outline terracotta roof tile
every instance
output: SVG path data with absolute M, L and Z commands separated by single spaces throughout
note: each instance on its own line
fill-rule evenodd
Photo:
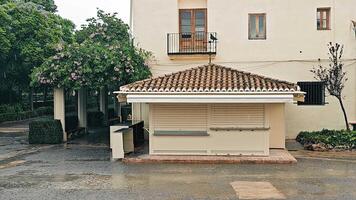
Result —
M 161 93 L 174 92 L 230 92 L 234 93 L 243 92 L 289 92 L 300 91 L 299 87 L 296 84 L 285 81 L 270 78 L 242 71 L 213 64 L 214 65 L 206 65 L 158 77 L 144 80 L 123 86 L 119 89 L 123 92 L 157 92 Z

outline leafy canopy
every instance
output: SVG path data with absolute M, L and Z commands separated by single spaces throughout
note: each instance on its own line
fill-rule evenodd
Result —
M 5 4 L 10 2 L 17 3 L 22 2 L 24 3 L 31 2 L 38 5 L 40 10 L 41 9 L 42 9 L 53 13 L 57 11 L 57 6 L 55 4 L 54 0 L 0 0 L 0 4 Z
M 30 82 L 29 75 L 32 69 L 39 66 L 49 57 L 55 54 L 58 43 L 70 43 L 74 40 L 73 36 L 74 28 L 74 24 L 68 20 L 64 19 L 57 15 L 38 8 L 37 4 L 31 2 L 27 3 L 22 1 L 11 2 L 0 4 L 0 68 L 1 66 L 0 82 L 3 87 L 13 87 L 28 88 Z
M 96 18 L 87 19 L 89 25 L 85 25 L 75 34 L 76 42 L 69 44 L 65 44 L 58 47 L 56 55 L 46 60 L 46 62 L 32 72 L 32 84 L 44 84 L 71 89 L 78 89 L 82 87 L 97 89 L 106 86 L 116 87 L 128 83 L 146 78 L 151 75 L 148 67 L 145 63 L 145 59 L 151 54 L 143 50 L 135 48 L 130 38 L 129 27 L 121 20 L 116 17 L 116 14 L 106 14 L 102 10 L 98 10 Z

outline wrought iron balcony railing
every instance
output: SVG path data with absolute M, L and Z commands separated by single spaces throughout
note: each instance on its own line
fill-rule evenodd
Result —
M 217 48 L 217 33 L 213 32 L 200 32 L 190 33 L 186 32 L 188 33 L 168 33 L 167 36 L 167 51 L 168 55 L 174 55 L 179 54 L 183 55 L 190 54 L 216 54 Z

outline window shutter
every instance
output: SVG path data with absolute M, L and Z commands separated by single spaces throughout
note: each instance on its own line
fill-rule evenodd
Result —
M 154 124 L 155 130 L 176 131 L 205 131 L 207 128 L 207 105 L 205 104 L 153 104 L 154 113 L 153 111 L 154 117 Z
M 264 127 L 265 121 L 265 109 L 263 104 L 213 104 L 211 110 L 211 126 L 214 127 L 248 127 L 246 128 L 253 127 L 253 128 L 260 127 Z

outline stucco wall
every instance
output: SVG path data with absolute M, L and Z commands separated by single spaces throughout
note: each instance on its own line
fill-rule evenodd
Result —
M 207 63 L 209 57 L 180 57 L 180 59 L 173 59 L 166 54 L 166 41 L 167 33 L 178 33 L 178 9 L 181 8 L 206 6 L 208 11 L 208 32 L 218 32 L 218 50 L 213 62 L 219 64 L 238 69 L 293 82 L 314 80 L 313 75 L 309 70 L 319 64 L 318 60 L 320 57 L 322 65 L 327 65 L 327 43 L 331 41 L 345 44 L 344 57 L 345 69 L 348 74 L 349 80 L 346 85 L 344 94 L 346 107 L 350 121 L 356 121 L 356 41 L 355 34 L 351 28 L 351 20 L 356 20 L 356 0 L 254 0 L 208 0 L 204 1 L 182 0 L 133 0 L 133 34 L 138 45 L 154 53 L 155 59 L 151 65 L 153 75 L 157 76 L 182 70 Z M 303 130 L 318 130 L 323 128 L 338 129 L 344 128 L 343 117 L 337 101 L 332 97 L 327 97 L 325 106 L 298 106 L 294 104 L 288 104 L 285 108 L 286 112 L 285 116 L 286 122 L 287 138 L 295 138 L 298 133 Z M 266 13 L 267 19 L 267 40 L 248 40 L 248 13 Z M 331 7 L 331 31 L 317 31 L 316 26 L 316 11 L 317 7 Z
M 205 104 L 149 104 L 150 115 L 149 135 L 150 154 L 195 154 L 204 155 L 227 154 L 236 155 L 243 154 L 266 155 L 269 148 L 285 148 L 284 143 L 285 134 L 284 117 L 284 104 Z M 209 136 L 156 136 L 155 132 L 162 131 L 206 131 Z M 216 115 L 221 116 L 220 114 L 213 110 L 215 105 L 220 109 L 230 109 L 226 121 L 245 115 L 246 123 L 241 123 L 241 121 L 237 121 L 230 123 L 226 123 L 220 120 L 214 120 L 212 116 Z M 254 130 L 216 130 L 212 127 L 248 127 Z M 247 114 L 242 114 L 247 110 L 252 110 Z M 220 126 L 216 123 L 221 122 Z

